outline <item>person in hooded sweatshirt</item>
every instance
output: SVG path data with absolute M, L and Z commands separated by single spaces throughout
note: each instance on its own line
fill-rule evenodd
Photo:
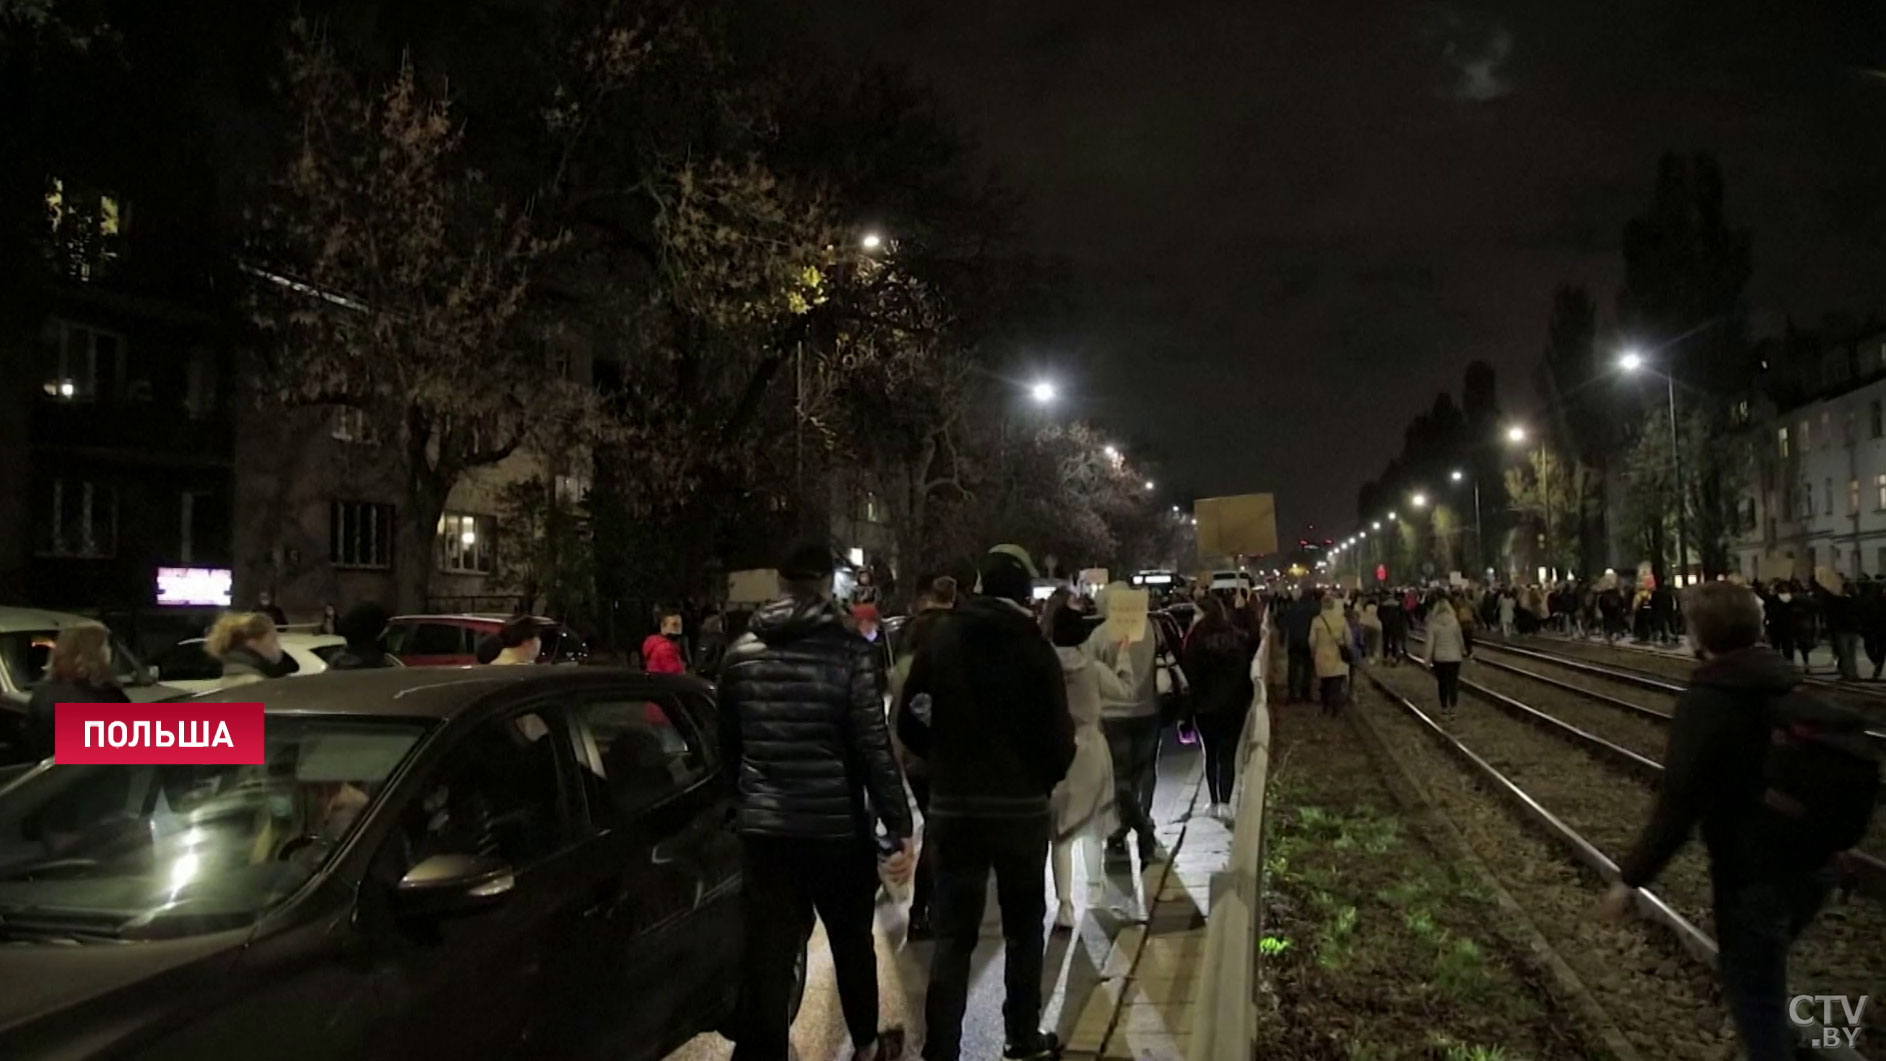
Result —
M 1085 857 L 1089 905 L 1097 905 L 1105 884 L 1100 844 L 1115 829 L 1115 790 L 1111 753 L 1101 722 L 1102 695 L 1125 698 L 1134 684 L 1130 651 L 1118 652 L 1113 669 L 1102 668 L 1082 650 L 1090 635 L 1084 618 L 1073 603 L 1071 592 L 1063 588 L 1050 597 L 1041 623 L 1061 663 L 1070 714 L 1075 724 L 1075 758 L 1067 774 L 1051 795 L 1054 833 L 1051 869 L 1057 898 L 1056 928 L 1065 932 L 1074 928 L 1076 913 L 1072 895 L 1073 857 L 1077 847 Z
M 293 664 L 283 653 L 276 624 L 268 615 L 258 612 L 225 614 L 212 626 L 205 639 L 205 651 L 223 664 L 222 687 L 233 687 L 285 676 L 293 671 Z
M 1104 621 L 1092 631 L 1083 649 L 1099 667 L 1115 670 L 1122 654 L 1135 680 L 1123 696 L 1101 695 L 1103 728 L 1112 755 L 1118 823 L 1108 841 L 1108 856 L 1117 862 L 1127 859 L 1125 843 L 1128 832 L 1136 835 L 1142 864 L 1149 863 L 1158 857 L 1156 830 L 1151 814 L 1155 792 L 1163 726 L 1159 708 L 1157 679 L 1158 629 L 1150 621 L 1139 640 L 1122 643 L 1104 620 L 1111 598 L 1130 589 L 1127 583 L 1116 581 L 1107 586 L 1097 602 Z
M 102 624 L 87 622 L 62 629 L 52 649 L 45 676 L 32 692 L 28 705 L 27 743 L 35 760 L 54 755 L 54 726 L 57 703 L 125 703 L 129 699 L 115 679 L 112 668 L 109 632 Z
M 733 1058 L 783 1061 L 789 1055 L 789 1014 L 794 961 L 816 914 L 826 929 L 844 1019 L 857 1061 L 882 1061 L 902 1052 L 902 1032 L 878 1030 L 879 1001 L 873 921 L 879 878 L 878 824 L 894 851 L 884 861 L 885 876 L 907 881 L 915 863 L 911 812 L 890 739 L 873 648 L 849 629 L 844 613 L 832 599 L 833 558 L 828 544 L 796 547 L 778 568 L 783 597 L 759 609 L 723 660 L 719 693 L 721 747 L 736 784 L 736 821 L 743 859 L 745 940 L 741 1013 Z
M 664 609 L 660 619 L 659 631 L 646 637 L 642 646 L 644 669 L 649 674 L 685 674 L 687 669 L 681 645 L 683 638 L 683 616 L 678 610 Z
M 1824 857 L 1803 857 L 1789 848 L 1793 825 L 1765 810 L 1765 767 L 1772 738 L 1771 704 L 1799 687 L 1802 674 L 1780 653 L 1762 643 L 1764 617 L 1761 603 L 1746 587 L 1715 580 L 1688 590 L 1686 613 L 1698 663 L 1673 713 L 1656 802 L 1637 842 L 1620 863 L 1620 879 L 1601 901 L 1601 915 L 1614 920 L 1628 911 L 1634 890 L 1649 885 L 1699 827 L 1709 858 L 1719 975 L 1724 998 L 1751 1061 L 1782 1061 L 1796 1056 L 1788 1008 L 1787 952 L 1825 900 L 1833 877 Z
M 930 1061 L 957 1061 L 975 949 L 979 941 L 989 877 L 994 873 L 1005 944 L 1005 1058 L 1036 1060 L 1059 1056 L 1059 1038 L 1040 1029 L 1044 951 L 1045 892 L 1043 877 L 1053 833 L 1052 795 L 1076 757 L 1075 725 L 1069 711 L 1062 665 L 1028 608 L 1036 569 L 1025 550 L 1006 544 L 985 555 L 979 567 L 979 592 L 945 618 L 914 662 L 902 696 L 907 703 L 930 697 L 929 725 L 913 709 L 900 712 L 899 730 L 906 746 L 925 760 L 930 774 L 931 817 L 924 840 L 935 848 L 937 883 L 935 926 L 937 937 L 925 1007 L 927 1034 L 923 1056 Z
M 367 601 L 354 605 L 336 622 L 336 631 L 347 640 L 346 647 L 327 661 L 329 670 L 373 669 L 398 666 L 398 662 L 385 651 L 384 638 L 390 616 L 387 609 L 375 602 Z

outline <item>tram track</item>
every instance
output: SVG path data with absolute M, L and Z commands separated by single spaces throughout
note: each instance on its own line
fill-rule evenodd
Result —
M 1416 699 L 1432 700 L 1425 676 L 1412 668 L 1370 670 L 1369 678 L 1483 782 L 1567 847 L 1577 860 L 1609 881 L 1618 873 L 1613 858 L 1629 847 L 1650 810 L 1661 767 L 1653 759 L 1476 681 L 1463 678 L 1463 688 L 1497 708 L 1489 711 L 1464 704 L 1453 721 L 1443 727 L 1414 704 Z M 1817 994 L 1873 994 L 1886 979 L 1886 957 L 1877 944 L 1886 937 L 1886 904 L 1833 900 L 1797 945 L 1792 966 L 1794 987 Z M 1671 932 L 1690 956 L 1708 967 L 1713 963 L 1710 885 L 1701 845 L 1691 845 L 1663 872 L 1658 890 L 1642 900 L 1639 910 Z M 1874 1037 L 1886 1036 L 1886 1016 L 1868 1019 Z M 1619 785 L 1616 774 L 1623 772 L 1641 783 Z M 1566 756 L 1566 741 L 1587 754 Z

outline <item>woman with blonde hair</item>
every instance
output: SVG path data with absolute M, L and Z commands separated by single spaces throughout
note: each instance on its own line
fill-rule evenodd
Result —
M 284 676 L 292 670 L 282 648 L 275 622 L 265 613 L 225 613 L 212 627 L 205 639 L 205 652 L 223 663 L 223 679 L 220 687 L 232 687 Z
M 101 623 L 87 622 L 62 629 L 51 651 L 44 678 L 34 689 L 28 704 L 28 743 L 36 759 L 53 756 L 55 710 L 58 703 L 122 703 L 130 701 L 113 674 L 109 631 Z

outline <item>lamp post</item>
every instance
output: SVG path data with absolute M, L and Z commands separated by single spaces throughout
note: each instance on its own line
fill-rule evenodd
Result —
M 1666 384 L 1668 414 L 1670 426 L 1670 443 L 1677 508 L 1677 549 L 1678 571 L 1674 584 L 1680 587 L 1688 580 L 1687 545 L 1687 500 L 1678 434 L 1674 378 L 1667 373 L 1649 369 L 1642 354 L 1633 348 L 1621 352 L 1618 363 L 1620 369 L 1628 374 L 1643 370 L 1661 376 Z
M 1477 570 L 1476 575 L 1483 574 L 1487 566 L 1485 557 L 1480 483 L 1476 467 L 1471 478 L 1474 501 L 1475 535 L 1476 546 L 1475 553 Z M 1463 482 L 1464 474 L 1461 470 L 1453 470 L 1450 477 L 1456 483 Z

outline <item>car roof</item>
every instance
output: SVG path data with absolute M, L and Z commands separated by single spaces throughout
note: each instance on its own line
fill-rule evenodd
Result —
M 63 628 L 69 626 L 97 622 L 97 620 L 76 614 L 17 606 L 0 606 L 0 633 Z
M 623 683 L 653 692 L 663 690 L 707 693 L 713 687 L 701 679 L 683 676 L 647 674 L 637 669 L 581 666 L 511 666 L 467 665 L 458 667 L 388 668 L 335 671 L 224 688 L 183 698 L 180 702 L 264 703 L 267 715 L 330 715 L 447 720 L 501 691 L 523 697 Z
M 448 621 L 469 621 L 483 623 L 492 623 L 500 625 L 509 620 L 510 616 L 486 613 L 441 613 L 439 614 L 405 614 L 392 617 L 388 622 L 441 620 Z M 556 620 L 541 616 L 532 616 L 540 625 L 560 625 Z
M 284 647 L 295 648 L 314 648 L 344 645 L 347 641 L 339 635 L 283 631 L 278 633 L 278 640 Z M 177 645 L 194 644 L 202 644 L 207 640 L 201 636 L 180 640 Z

